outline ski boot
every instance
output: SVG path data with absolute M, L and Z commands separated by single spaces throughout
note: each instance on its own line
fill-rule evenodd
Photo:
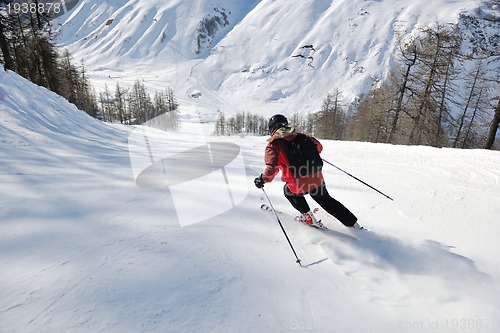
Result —
M 321 221 L 322 220 L 317 220 L 311 211 L 310 211 L 296 217 L 296 220 L 303 223 L 316 228 L 325 230 L 326 228 Z

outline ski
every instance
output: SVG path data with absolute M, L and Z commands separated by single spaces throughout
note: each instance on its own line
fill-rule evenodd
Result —
M 330 216 L 324 211 L 323 211 L 319 208 L 314 208 L 313 213 L 315 214 L 322 215 L 328 219 L 334 220 L 334 219 L 334 218 Z M 369 230 L 365 228 L 357 223 L 355 224 L 358 226 L 352 228 L 346 227 L 348 229 L 358 230 L 362 230 L 366 231 Z M 338 222 L 338 220 L 335 219 L 335 222 L 339 223 Z M 343 226 L 342 223 L 341 225 Z
M 273 211 L 273 210 L 270 206 L 266 204 L 262 204 L 260 208 L 262 208 L 260 209 L 266 212 L 272 213 Z M 281 213 L 277 211 L 276 213 L 280 214 L 278 213 Z

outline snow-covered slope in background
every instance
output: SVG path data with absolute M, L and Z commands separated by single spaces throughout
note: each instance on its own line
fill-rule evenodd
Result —
M 222 0 L 205 1 L 113 0 L 103 1 L 89 0 L 81 2 L 78 8 L 60 20 L 61 44 L 69 48 L 77 60 L 85 59 L 92 80 L 101 90 L 106 82 L 111 89 L 117 82 L 130 86 L 136 79 L 144 79 L 147 86 L 156 89 L 172 86 L 181 104 L 194 104 L 204 112 L 215 114 L 218 109 L 226 112 L 251 111 L 269 115 L 273 113 L 313 112 L 318 110 L 327 93 L 340 89 L 343 93 L 345 101 L 350 101 L 386 75 L 399 36 L 404 36 L 437 21 L 441 23 L 457 22 L 459 13 L 479 7 L 479 0 L 435 0 L 431 5 L 426 1 L 385 0 L 381 1 L 351 0 L 320 0 L 300 1 L 278 0 L 244 1 Z M 194 100 L 190 97 L 194 93 L 200 98 Z
M 350 208 L 370 232 L 348 232 L 336 222 L 324 220 L 331 230 L 323 233 L 293 221 L 294 212 L 282 194 L 279 180 L 265 186 L 276 208 L 286 213 L 280 217 L 305 267 L 298 266 L 274 217 L 259 210 L 263 194 L 252 186 L 252 178 L 262 172 L 265 137 L 230 137 L 240 148 L 246 164 L 248 195 L 233 209 L 188 227 L 180 227 L 177 207 L 169 189 L 142 189 L 135 184 L 129 157 L 131 128 L 97 122 L 54 94 L 0 68 L 0 268 L 0 320 L 2 332 L 284 332 L 302 330 L 322 332 L 451 332 L 460 330 L 497 333 L 500 316 L 500 261 L 498 257 L 500 181 L 500 154 L 494 151 L 442 149 L 347 142 L 324 141 L 323 157 L 393 196 L 394 203 L 327 165 L 324 172 L 331 194 Z M 179 143 L 199 145 L 192 138 L 211 131 L 198 123 L 184 123 L 179 133 L 162 132 L 164 153 L 178 152 Z M 195 210 L 210 204 L 213 209 L 228 206 L 214 191 L 225 183 L 200 180 L 195 187 L 186 186 L 183 192 L 201 194 L 204 200 L 183 202 Z M 193 158 L 190 167 L 204 164 Z M 207 136 L 206 141 L 227 140 Z M 235 176 L 228 168 L 227 180 Z M 183 109 L 188 115 L 194 109 Z

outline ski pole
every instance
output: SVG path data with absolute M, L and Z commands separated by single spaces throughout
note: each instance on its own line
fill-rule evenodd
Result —
M 263 187 L 261 188 L 268 201 L 271 208 L 274 213 L 277 220 L 289 244 L 296 259 L 296 263 L 297 263 L 302 267 L 301 261 L 298 257 L 290 240 L 282 224 L 276 211 L 273 206 L 269 197 L 265 191 Z
M 394 201 L 392 198 L 382 192 L 370 185 L 356 177 L 340 168 L 329 162 L 324 159 L 322 159 L 324 162 L 330 165 L 343 172 L 349 176 L 360 182 L 365 185 L 381 194 L 387 198 L 393 201 Z

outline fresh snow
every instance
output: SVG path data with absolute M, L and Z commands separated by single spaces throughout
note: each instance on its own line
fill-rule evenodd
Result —
M 349 232 L 333 220 L 324 220 L 330 231 L 313 230 L 287 217 L 280 218 L 304 266 L 299 267 L 274 217 L 258 208 L 266 201 L 262 192 L 253 186 L 252 179 L 262 171 L 265 136 L 211 137 L 212 125 L 197 122 L 196 108 L 181 107 L 184 115 L 193 115 L 176 134 L 141 126 L 129 127 L 99 122 L 44 88 L 37 87 L 17 75 L 0 70 L 0 264 L 0 324 L 2 332 L 282 332 L 294 331 L 335 332 L 499 332 L 500 260 L 497 256 L 499 236 L 500 154 L 494 151 L 442 149 L 353 142 L 324 141 L 324 158 L 395 198 L 391 201 L 328 165 L 324 171 L 331 194 L 351 209 L 369 232 Z M 141 152 L 153 162 L 178 157 L 180 162 L 175 177 L 184 177 L 186 169 L 203 174 L 173 191 L 167 183 L 137 185 L 136 180 L 149 169 L 141 163 Z M 229 167 L 207 171 L 205 161 L 181 153 L 204 143 L 238 145 L 244 170 Z M 265 187 L 276 209 L 293 216 L 295 212 L 282 195 L 282 183 L 278 179 Z M 211 214 L 210 218 L 182 223 L 186 208 Z M 216 160 L 222 152 L 212 152 L 209 158 Z M 233 204 L 222 194 L 230 190 Z M 149 150 L 140 147 L 148 137 Z

